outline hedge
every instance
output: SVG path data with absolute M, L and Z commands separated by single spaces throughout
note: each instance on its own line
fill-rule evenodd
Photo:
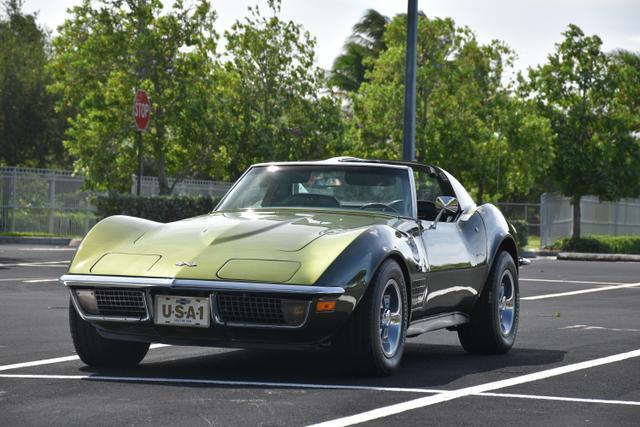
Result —
M 527 246 L 529 234 L 528 229 L 528 225 L 526 221 L 520 220 L 514 220 L 512 221 L 508 221 L 512 224 L 516 231 L 516 240 L 519 248 L 523 248 Z
M 97 215 L 99 219 L 114 215 L 128 215 L 165 223 L 179 220 L 205 214 L 212 211 L 218 203 L 220 199 L 201 196 L 176 196 L 168 197 L 164 196 L 142 197 L 138 197 L 130 195 L 109 195 L 96 197 L 96 205 Z
M 555 242 L 552 248 L 570 252 L 593 253 L 608 253 L 631 254 L 640 254 L 640 236 L 587 236 L 585 237 L 576 239 L 570 238 L 565 238 Z

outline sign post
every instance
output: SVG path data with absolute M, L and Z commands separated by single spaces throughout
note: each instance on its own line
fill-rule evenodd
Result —
M 136 130 L 137 131 L 136 138 L 136 142 L 138 153 L 137 187 L 136 192 L 137 196 L 140 196 L 141 190 L 142 168 L 142 133 L 147 129 L 150 119 L 151 105 L 148 97 L 145 91 L 139 89 L 136 93 L 134 101 L 133 113 L 134 115 Z

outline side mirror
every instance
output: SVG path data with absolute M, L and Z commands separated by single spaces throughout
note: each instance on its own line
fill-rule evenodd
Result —
M 435 229 L 442 215 L 446 212 L 452 214 L 456 214 L 459 210 L 459 204 L 458 200 L 454 197 L 450 196 L 440 196 L 436 198 L 435 205 L 437 211 L 438 209 L 438 213 L 430 228 Z
M 448 196 L 438 196 L 435 202 L 435 206 L 437 210 L 441 211 L 445 211 L 449 213 L 457 213 L 459 209 L 459 204 L 458 200 L 454 197 Z

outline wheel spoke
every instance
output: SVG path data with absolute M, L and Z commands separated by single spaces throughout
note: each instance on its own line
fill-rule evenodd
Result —
M 381 345 L 384 354 L 388 357 L 393 357 L 398 349 L 402 335 L 403 307 L 399 285 L 395 279 L 389 279 L 386 284 L 380 302 L 380 320 L 379 318 Z
M 504 335 L 508 335 L 513 327 L 515 306 L 515 287 L 513 275 L 509 270 L 505 270 L 501 279 L 497 304 L 501 331 Z

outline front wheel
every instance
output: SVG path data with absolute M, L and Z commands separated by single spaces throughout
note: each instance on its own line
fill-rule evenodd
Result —
M 393 260 L 386 260 L 379 269 L 362 300 L 344 329 L 336 335 L 333 342 L 335 349 L 349 360 L 353 366 L 364 373 L 378 375 L 389 375 L 398 369 L 404 351 L 408 318 L 407 292 L 403 273 L 398 263 Z
M 463 348 L 470 353 L 498 354 L 508 352 L 514 344 L 518 328 L 519 314 L 519 295 L 518 272 L 515 262 L 508 252 L 504 251 L 497 256 L 482 293 L 475 306 L 469 323 L 458 327 L 458 335 Z
M 108 339 L 100 336 L 95 327 L 88 322 L 82 319 L 73 305 L 72 300 L 69 303 L 69 319 L 70 329 L 75 349 L 78 355 L 83 362 L 89 366 L 94 367 L 131 367 L 137 365 L 145 356 L 149 348 L 149 343 L 134 342 Z

